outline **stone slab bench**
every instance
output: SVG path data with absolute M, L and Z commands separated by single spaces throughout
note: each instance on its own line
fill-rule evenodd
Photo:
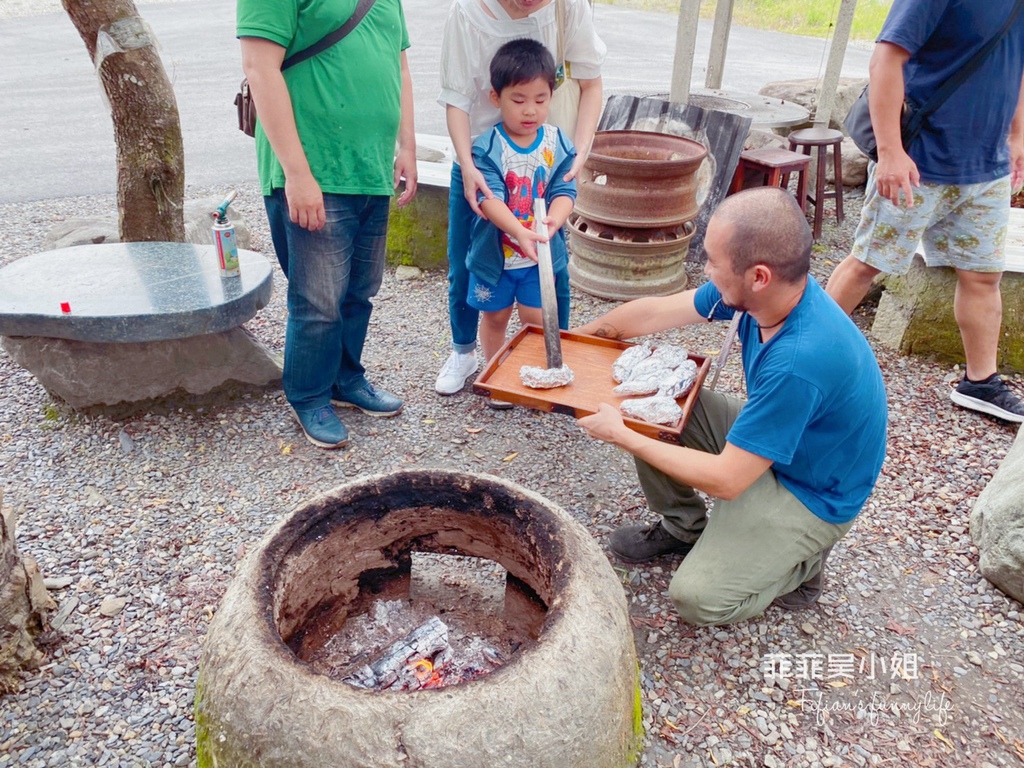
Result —
M 929 268 L 920 248 L 907 275 L 886 277 L 883 282 L 885 289 L 881 296 L 871 331 L 876 341 L 907 354 L 925 355 L 949 363 L 962 363 L 964 359 L 962 342 L 953 311 L 953 300 L 956 283 L 955 269 L 944 267 Z M 1003 315 L 997 363 L 1003 372 L 1024 372 L 1024 209 L 1013 208 L 1011 212 L 1006 245 L 1006 265 L 1001 284 Z
M 180 390 L 201 395 L 229 381 L 263 386 L 281 379 L 281 361 L 240 326 L 270 301 L 272 286 L 271 264 L 261 253 L 239 250 L 240 276 L 221 278 L 213 246 L 186 243 L 138 242 L 76 246 L 29 255 L 0 269 L 0 342 L 15 361 L 35 375 L 45 388 L 76 408 L 148 400 Z

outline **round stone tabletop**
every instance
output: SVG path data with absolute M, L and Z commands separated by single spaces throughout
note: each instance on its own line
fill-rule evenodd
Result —
M 214 245 L 160 242 L 135 242 L 77 246 L 29 255 L 0 269 L 0 336 L 39 336 L 95 342 L 140 342 L 184 338 L 228 330 L 244 323 L 269 302 L 272 289 L 271 264 L 261 253 L 239 250 L 240 276 L 221 277 Z

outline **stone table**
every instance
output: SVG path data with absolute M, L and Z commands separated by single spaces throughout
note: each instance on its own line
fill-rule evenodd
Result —
M 272 292 L 271 264 L 261 253 L 239 251 L 240 276 L 220 277 L 214 247 L 187 243 L 141 242 L 77 246 L 33 254 L 0 268 L 0 341 L 14 360 L 34 374 L 48 391 L 77 407 L 141 401 L 182 390 L 201 395 L 228 381 L 264 386 L 280 379 L 280 361 L 240 326 L 268 303 Z

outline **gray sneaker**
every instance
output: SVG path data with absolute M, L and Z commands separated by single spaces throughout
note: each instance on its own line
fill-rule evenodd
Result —
M 620 527 L 611 534 L 608 547 L 621 559 L 628 562 L 641 562 L 668 554 L 688 554 L 694 545 L 684 542 L 673 536 L 659 521 L 649 525 L 640 524 Z
M 1013 393 L 1002 378 L 997 373 L 980 382 L 970 381 L 965 375 L 949 396 L 954 403 L 963 407 L 985 413 L 1007 421 L 1018 423 L 1024 422 L 1024 402 Z

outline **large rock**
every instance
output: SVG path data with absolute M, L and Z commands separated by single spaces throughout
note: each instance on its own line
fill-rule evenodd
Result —
M 759 129 L 751 129 L 744 141 L 743 150 L 750 150 L 766 148 L 771 148 L 788 149 L 788 143 L 786 139 L 773 132 Z
M 44 251 L 80 245 L 120 242 L 116 212 L 105 216 L 68 219 L 53 226 L 44 239 Z M 211 212 L 219 206 L 224 198 L 208 197 L 184 202 L 185 242 L 213 245 Z M 251 232 L 242 214 L 233 206 L 228 207 L 228 218 L 235 226 L 238 248 L 251 249 Z
M 928 267 L 919 253 L 914 258 L 910 270 L 903 276 L 890 275 L 884 279 L 885 292 L 881 295 L 871 334 L 883 344 L 907 354 L 925 355 L 947 363 L 963 362 L 964 356 L 961 336 L 954 316 L 953 303 L 956 281 L 955 270 L 945 267 Z M 997 362 L 1001 371 L 1024 372 L 1024 274 L 1017 272 L 1005 272 L 1002 281 L 1003 318 Z
M 853 140 L 848 137 L 843 140 L 840 149 L 842 178 L 844 189 L 866 185 L 869 158 L 859 150 Z M 834 180 L 833 150 L 830 146 L 826 151 L 826 179 L 828 184 L 832 184 Z M 817 172 L 817 151 L 813 149 L 811 155 L 812 159 L 809 169 L 809 188 L 813 190 Z
M 227 331 L 165 341 L 113 343 L 99 343 L 42 337 L 3 337 L 2 344 L 15 362 L 32 372 L 48 392 L 66 401 L 74 408 L 139 401 L 166 396 L 180 389 L 192 394 L 204 394 L 228 382 L 263 386 L 278 382 L 281 377 L 280 359 L 251 336 L 245 329 L 239 327 Z
M 973 509 L 970 522 L 971 535 L 980 552 L 980 570 L 988 580 L 1006 594 L 1024 603 L 1024 497 L 1021 493 L 1024 481 L 1024 429 L 1018 434 L 1010 450 L 990 482 L 980 495 Z
M 817 106 L 818 89 L 821 83 L 817 78 L 769 82 L 759 90 L 760 94 L 799 104 L 808 109 L 813 116 Z M 838 130 L 844 130 L 842 123 L 850 109 L 868 82 L 866 78 L 840 78 L 835 99 L 830 117 L 829 127 Z M 787 131 L 808 126 L 791 126 Z

